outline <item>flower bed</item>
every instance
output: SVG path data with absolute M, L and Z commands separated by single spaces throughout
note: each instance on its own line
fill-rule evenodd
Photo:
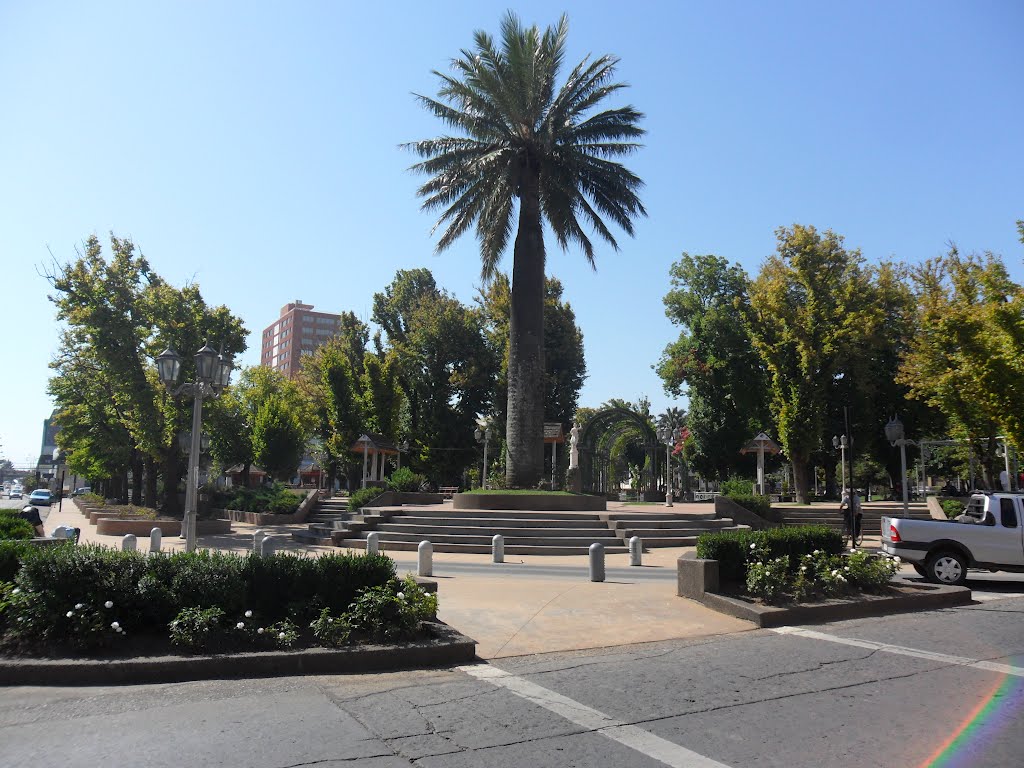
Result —
M 394 561 L 380 555 L 331 554 L 312 559 L 285 554 L 263 557 L 206 552 L 147 555 L 98 547 L 64 545 L 40 549 L 10 546 L 11 552 L 0 552 L 0 575 L 14 579 L 0 584 L 0 646 L 7 654 L 64 656 L 89 655 L 120 656 L 175 652 L 195 653 L 298 648 L 312 646 L 335 647 L 371 641 L 409 639 L 427 632 L 425 623 L 436 614 L 436 596 L 426 593 L 413 579 L 396 580 Z

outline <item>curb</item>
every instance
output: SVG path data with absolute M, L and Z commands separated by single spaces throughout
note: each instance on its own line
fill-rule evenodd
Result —
M 704 605 L 725 614 L 750 621 L 761 628 L 818 623 L 920 610 L 928 610 L 968 604 L 973 600 L 971 590 L 965 587 L 905 584 L 899 586 L 920 592 L 916 594 L 904 594 L 885 596 L 866 595 L 856 601 L 843 601 L 788 607 L 764 606 L 716 593 L 706 592 L 700 600 Z
M 470 663 L 476 660 L 476 642 L 441 621 L 432 625 L 435 637 L 391 645 L 368 645 L 334 649 L 316 648 L 293 651 L 247 652 L 228 655 L 146 657 L 127 659 L 102 660 L 92 659 L 28 660 L 0 658 L 0 686 L 24 685 L 53 686 L 164 683 L 227 678 L 251 678 L 319 674 L 350 674 Z

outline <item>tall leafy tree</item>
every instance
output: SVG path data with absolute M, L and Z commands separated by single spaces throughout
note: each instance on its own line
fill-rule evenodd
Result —
M 558 87 L 568 32 L 567 17 L 545 30 L 524 27 L 511 11 L 502 21 L 500 45 L 482 30 L 474 34 L 474 47 L 453 60 L 454 75 L 435 72 L 441 83 L 437 98 L 418 96 L 420 103 L 457 133 L 406 145 L 425 159 L 412 167 L 431 177 L 419 190 L 424 209 L 441 211 L 437 226 L 445 227 L 436 249 L 442 252 L 474 225 L 481 249 L 483 280 L 491 279 L 512 234 L 518 199 L 518 221 L 514 249 L 510 327 L 506 436 L 508 441 L 507 482 L 511 487 L 534 487 L 543 472 L 545 247 L 542 229 L 546 220 L 562 249 L 575 242 L 593 266 L 596 252 L 581 220 L 616 250 L 618 245 L 605 219 L 632 235 L 634 218 L 646 213 L 638 195 L 642 181 L 615 159 L 636 151 L 642 114 L 630 106 L 601 110 L 607 99 L 625 86 L 614 81 L 617 58 L 608 55 L 580 61 Z
M 967 442 L 984 468 L 988 485 L 993 486 L 998 475 L 995 435 L 1003 433 L 1019 450 L 1024 444 L 1024 364 L 1024 288 L 1011 279 L 1001 259 L 993 254 L 962 256 L 954 246 L 945 256 L 930 260 L 914 272 L 917 300 L 916 328 L 903 359 L 898 380 L 910 388 L 910 396 L 939 410 L 948 420 L 951 435 Z
M 686 395 L 689 401 L 687 459 L 703 476 L 725 478 L 741 461 L 740 448 L 760 430 L 769 426 L 766 392 L 767 386 L 764 368 L 750 341 L 744 315 L 749 307 L 747 274 L 740 266 L 714 255 L 683 255 L 670 269 L 671 289 L 664 299 L 667 315 L 680 329 L 679 337 L 666 348 L 657 367 L 667 392 L 676 396 Z
M 797 498 L 801 501 L 809 501 L 811 455 L 822 448 L 826 428 L 829 397 L 842 365 L 863 354 L 864 342 L 885 319 L 859 251 L 845 249 L 841 236 L 799 224 L 777 230 L 777 252 L 766 260 L 757 278 L 749 285 L 748 329 L 753 346 L 759 355 L 769 380 L 770 407 L 782 447 L 793 466 Z

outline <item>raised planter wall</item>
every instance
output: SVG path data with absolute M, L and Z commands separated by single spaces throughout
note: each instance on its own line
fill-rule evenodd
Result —
M 175 520 L 155 520 L 103 517 L 98 520 L 96 534 L 120 536 L 132 534 L 138 537 L 144 537 L 149 536 L 153 528 L 159 528 L 163 536 L 176 536 L 181 534 L 181 521 Z M 231 520 L 197 520 L 197 535 L 209 535 L 231 533 Z
M 603 497 L 587 495 L 521 494 L 484 494 L 462 493 L 453 495 L 453 508 L 459 510 L 503 510 L 542 511 L 607 511 L 607 502 Z
M 216 517 L 236 522 L 242 522 L 259 526 L 268 525 L 303 524 L 319 500 L 319 492 L 315 489 L 309 491 L 295 512 L 291 514 L 273 514 L 248 512 L 237 510 L 215 509 L 211 510 Z
M 781 514 L 776 510 L 772 510 L 772 519 L 766 519 L 742 506 L 726 496 L 714 496 L 715 518 L 731 518 L 737 523 L 747 525 L 756 530 L 777 527 L 781 527 Z

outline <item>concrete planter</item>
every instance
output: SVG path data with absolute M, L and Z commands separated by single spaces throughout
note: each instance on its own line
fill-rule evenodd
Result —
M 740 524 L 747 525 L 756 530 L 782 526 L 782 514 L 777 510 L 771 510 L 771 515 L 766 518 L 759 515 L 738 504 L 730 498 L 718 495 L 714 497 L 715 518 L 729 518 Z
M 719 612 L 752 622 L 759 627 L 772 627 L 823 622 L 917 610 L 927 610 L 971 603 L 971 590 L 967 588 L 905 582 L 893 583 L 898 592 L 888 595 L 861 595 L 848 598 L 835 598 L 816 603 L 797 604 L 786 606 L 768 606 L 721 593 L 717 561 L 684 556 L 677 560 L 677 595 L 698 601 Z
M 543 494 L 484 494 L 460 493 L 453 496 L 453 508 L 457 510 L 514 510 L 537 511 L 607 511 L 607 502 L 603 497 L 579 494 L 569 495 Z
M 210 510 L 216 517 L 237 522 L 242 522 L 259 526 L 295 524 L 303 524 L 311 512 L 316 506 L 319 496 L 318 491 L 314 489 L 308 492 L 297 509 L 293 514 L 275 514 L 248 512 L 239 510 L 217 509 Z

